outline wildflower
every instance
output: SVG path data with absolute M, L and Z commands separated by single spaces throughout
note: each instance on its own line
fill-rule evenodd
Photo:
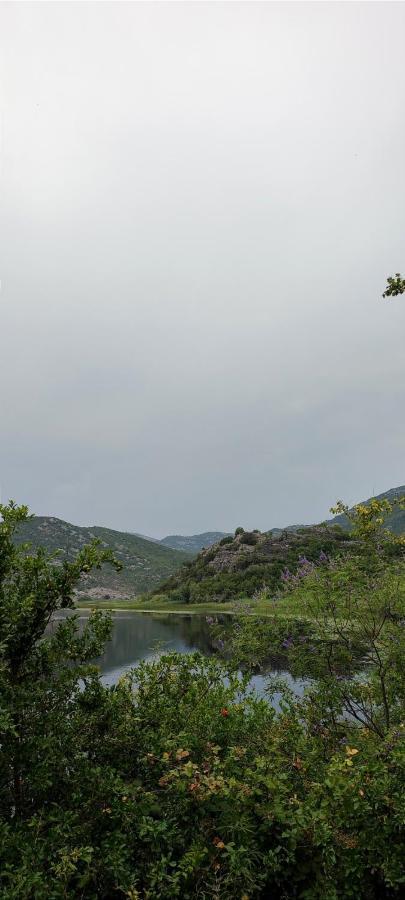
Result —
M 229 715 L 229 712 L 227 708 L 221 708 L 220 712 L 221 716 L 226 717 L 230 716 Z

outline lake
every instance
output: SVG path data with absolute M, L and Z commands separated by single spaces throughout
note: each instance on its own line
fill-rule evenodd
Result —
M 198 651 L 206 655 L 218 654 L 218 646 L 204 615 L 192 614 L 166 614 L 129 611 L 113 613 L 113 627 L 111 639 L 107 644 L 103 656 L 97 661 L 100 667 L 103 683 L 110 685 L 116 683 L 120 677 L 143 660 L 153 660 L 165 653 L 177 652 L 182 654 Z M 285 661 L 278 659 L 271 659 L 266 668 L 267 673 L 273 672 L 280 676 L 298 693 L 302 693 L 304 682 L 293 678 L 285 667 Z M 251 680 L 251 684 L 260 696 L 264 694 L 266 678 L 264 675 L 254 675 Z M 89 613 L 79 612 L 79 623 L 83 626 Z M 230 617 L 222 617 L 225 628 L 231 625 Z M 59 614 L 53 621 L 52 628 L 63 615 Z

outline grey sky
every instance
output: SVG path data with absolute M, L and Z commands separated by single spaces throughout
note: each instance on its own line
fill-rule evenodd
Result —
M 2 497 L 29 503 L 36 513 L 56 515 L 79 524 L 100 524 L 162 536 L 166 533 L 270 526 L 323 519 L 337 496 L 350 502 L 405 482 L 405 299 L 381 300 L 387 274 L 405 270 L 405 5 L 401 3 L 230 3 L 2 4 L 0 8 L 2 129 L 0 351 L 0 441 Z

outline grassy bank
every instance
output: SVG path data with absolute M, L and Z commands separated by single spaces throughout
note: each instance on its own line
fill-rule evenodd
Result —
M 188 604 L 171 600 L 165 597 L 156 597 L 146 601 L 144 599 L 127 601 L 119 600 L 103 600 L 97 602 L 83 599 L 76 603 L 76 609 L 101 609 L 120 612 L 133 611 L 148 613 L 179 614 L 196 615 L 239 615 L 255 613 L 259 615 L 268 616 L 279 615 L 283 616 L 299 614 L 299 609 L 293 597 L 276 601 L 266 600 L 253 601 L 249 599 L 238 601 L 231 601 L 219 603 L 198 603 Z

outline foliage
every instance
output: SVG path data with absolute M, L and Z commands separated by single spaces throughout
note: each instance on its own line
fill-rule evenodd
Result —
M 241 542 L 242 544 L 251 545 L 256 545 L 258 540 L 258 533 L 256 532 L 244 532 L 241 536 Z
M 388 277 L 387 282 L 387 287 L 383 294 L 383 297 L 397 296 L 405 293 L 405 280 L 401 277 L 400 273 L 396 273 L 394 277 Z
M 403 504 L 399 504 L 398 501 L 405 493 L 405 484 L 391 489 L 381 494 L 357 504 L 357 508 L 367 507 L 377 501 L 379 502 L 388 501 L 391 508 L 390 512 L 385 511 L 383 514 L 384 520 L 384 528 L 396 534 L 405 534 L 405 508 Z M 329 527 L 340 526 L 347 530 L 351 531 L 353 527 L 351 516 L 354 511 L 349 509 L 346 505 L 338 501 L 338 508 L 343 511 L 327 522 Z M 347 516 L 344 511 L 347 511 Z
M 384 539 L 392 544 L 405 543 L 403 538 L 391 538 L 390 531 L 384 528 L 386 521 L 392 514 L 396 508 L 400 510 L 405 510 L 405 496 L 397 496 L 390 501 L 388 497 L 376 498 L 372 498 L 365 504 L 358 504 L 352 510 L 340 500 L 331 510 L 332 513 L 339 515 L 344 515 L 350 523 L 353 530 L 354 536 L 363 541 L 374 541 Z
M 320 611 L 317 622 L 295 623 L 285 653 L 300 672 L 304 661 L 293 645 L 300 646 L 312 667 L 311 691 L 300 701 L 285 689 L 279 711 L 247 690 L 247 676 L 226 670 L 218 659 L 170 654 L 151 664 L 143 664 L 112 688 L 104 687 L 92 659 L 100 653 L 111 622 L 97 611 L 82 631 L 74 614 L 55 621 L 55 614 L 72 607 L 74 586 L 85 570 L 112 557 L 95 544 L 83 549 L 74 560 L 59 562 L 44 551 L 16 548 L 12 536 L 19 522 L 27 520 L 26 508 L 1 507 L 0 544 L 0 686 L 1 690 L 0 835 L 0 895 L 5 900 L 57 900 L 68 897 L 145 900 L 282 900 L 399 899 L 405 880 L 402 862 L 404 809 L 403 673 L 398 638 L 404 617 L 401 558 L 388 556 L 378 549 L 345 562 L 324 560 L 284 589 L 301 592 L 302 600 Z M 327 661 L 331 646 L 336 648 L 334 680 L 338 686 L 341 665 L 363 675 L 358 663 L 366 636 L 375 655 L 369 664 L 374 726 L 337 713 L 343 696 L 335 693 Z M 384 719 L 381 674 L 385 681 L 390 720 Z M 269 631 L 267 623 L 256 646 L 259 661 Z

